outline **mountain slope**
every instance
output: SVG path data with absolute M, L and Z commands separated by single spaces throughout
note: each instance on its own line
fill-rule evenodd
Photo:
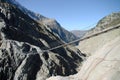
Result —
M 59 37 L 64 41 L 67 42 L 67 43 L 77 39 L 79 38 L 75 36 L 75 35 L 68 31 L 63 28 L 57 21 L 46 17 L 40 14 L 37 14 L 25 8 L 17 2 L 12 0 L 8 0 L 9 4 L 10 2 L 11 4 L 16 6 L 24 12 L 24 14 L 27 14 L 29 16 L 33 19 L 40 23 L 41 23 L 47 26 Z
M 87 54 L 90 55 L 92 54 L 100 48 L 105 44 L 118 36 L 119 36 L 120 32 L 119 30 L 113 30 L 113 31 L 105 33 L 105 34 L 94 37 L 83 41 L 79 43 L 79 47 L 82 52 Z M 113 13 L 105 17 L 99 21 L 95 28 L 92 29 L 86 33 L 84 37 L 94 34 L 108 28 L 111 28 L 119 24 L 120 22 L 120 12 L 116 12 L 118 13 Z M 92 43 L 92 48 L 91 46 Z
M 97 26 L 88 32 L 84 37 L 88 36 L 100 31 L 107 29 L 111 27 L 112 28 L 118 26 L 119 28 L 113 30 L 96 36 L 88 39 L 81 42 L 79 46 L 82 51 L 89 55 L 90 55 L 86 61 L 84 62 L 82 67 L 80 71 L 75 75 L 73 75 L 66 77 L 59 76 L 55 77 L 48 78 L 47 80 L 119 80 L 120 78 L 120 63 L 119 65 L 120 57 L 120 50 L 119 52 L 120 46 L 120 20 L 119 13 L 120 15 L 119 11 L 118 13 L 113 13 L 102 19 L 98 22 Z
M 119 70 L 120 66 L 119 62 L 120 60 L 120 51 L 119 53 L 120 45 L 120 36 L 112 40 L 108 43 L 103 46 L 102 48 L 97 51 L 96 51 L 95 55 L 90 56 L 87 60 L 83 65 L 81 69 L 76 75 L 72 75 L 68 77 L 63 77 L 59 76 L 55 77 L 52 77 L 46 80 L 119 80 L 120 78 L 120 68 Z
M 73 34 L 70 32 L 66 30 L 62 27 L 61 26 L 56 20 L 52 19 L 50 19 L 46 18 L 45 20 L 45 18 L 43 19 L 38 21 L 38 22 L 42 22 L 43 23 L 47 26 L 55 33 L 64 41 L 67 42 L 67 43 L 75 40 L 79 38 L 77 37 Z
M 77 68 L 81 65 L 81 61 L 82 63 L 84 57 L 80 51 L 72 46 L 63 47 L 53 50 L 45 52 L 42 51 L 48 49 L 49 49 L 59 45 L 64 44 L 62 40 L 53 33 L 48 27 L 41 23 L 38 23 L 26 14 L 20 9 L 16 6 L 10 3 L 4 2 L 0 2 L 0 6 L 2 9 L 2 11 L 0 13 L 0 80 L 44 80 L 48 77 L 52 76 L 53 75 L 59 75 L 66 76 L 77 73 Z

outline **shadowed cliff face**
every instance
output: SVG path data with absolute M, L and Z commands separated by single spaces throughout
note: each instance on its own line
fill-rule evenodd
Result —
M 62 40 L 56 36 L 54 32 L 51 31 L 48 27 L 43 25 L 42 23 L 38 23 L 32 19 L 30 17 L 17 7 L 16 6 L 6 2 L 0 2 L 0 10 L 1 8 L 0 15 L 0 80 L 44 80 L 48 77 L 52 76 L 53 75 L 59 75 L 66 76 L 77 73 L 77 68 L 81 65 L 81 61 L 82 63 L 84 57 L 79 50 L 75 48 L 72 46 L 62 47 L 58 49 L 42 53 L 44 52 L 41 51 L 47 49 L 63 44 Z
M 64 41 L 67 43 L 75 40 L 79 38 L 72 33 L 64 29 L 56 20 L 47 18 L 43 18 L 42 20 L 38 20 L 38 22 L 42 22 L 43 23 L 47 26 L 56 34 Z M 76 42 L 76 44 L 77 44 L 77 43 Z
M 15 1 L 13 2 L 12 0 L 8 0 L 9 2 L 17 7 L 21 8 L 19 9 L 21 10 L 30 17 L 36 21 L 43 24 L 48 27 L 49 27 L 49 28 L 53 33 L 54 31 L 54 34 L 60 38 L 65 42 L 67 42 L 67 43 L 77 39 L 79 38 L 75 36 L 75 35 L 68 31 L 63 28 L 55 19 L 51 19 L 44 16 L 40 14 L 37 14 L 23 7 L 22 5 Z

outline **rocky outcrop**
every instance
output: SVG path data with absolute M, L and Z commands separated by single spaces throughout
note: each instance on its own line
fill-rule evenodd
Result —
M 120 58 L 120 51 L 119 53 L 120 45 L 120 36 L 115 38 L 114 39 L 107 43 L 101 48 L 94 53 L 96 54 L 92 56 L 88 58 L 88 59 L 83 66 L 80 72 L 78 73 L 79 77 L 83 77 L 81 78 L 79 79 L 88 80 L 94 80 L 92 79 L 99 80 L 119 80 L 120 76 L 120 68 L 119 70 L 120 66 L 119 64 Z
M 89 35 L 90 35 L 97 32 L 101 31 L 108 28 L 113 27 L 120 23 L 120 12 L 117 12 L 113 13 L 109 14 L 111 15 L 106 16 L 100 20 L 99 21 L 96 26 L 97 27 L 95 27 L 90 30 L 88 31 L 90 32 L 87 32 L 86 36 Z
M 87 60 L 84 62 L 82 67 L 79 72 L 75 75 L 73 75 L 66 77 L 59 76 L 55 77 L 54 75 L 53 77 L 46 79 L 49 80 L 119 80 L 120 78 L 120 67 L 119 63 L 120 59 L 120 50 L 119 52 L 120 46 L 120 26 L 119 17 L 118 18 L 119 13 L 114 13 L 104 18 L 98 22 L 97 27 L 96 27 L 90 31 L 85 35 L 85 37 L 89 35 L 88 33 L 93 34 L 100 31 L 107 29 L 111 27 L 112 28 L 118 26 L 119 26 L 119 28 L 107 32 L 93 37 L 83 41 L 80 43 L 80 47 L 84 46 L 83 47 L 85 48 L 79 48 L 84 52 L 86 52 L 86 54 L 89 54 L 90 51 L 91 55 L 92 56 L 89 56 Z M 100 27 L 100 25 L 101 21 L 103 24 L 102 23 Z M 106 21 L 108 24 L 106 25 Z M 101 26 L 104 25 L 105 25 L 107 26 Z M 111 25 L 113 26 L 110 26 Z
M 13 0 L 8 0 L 8 2 L 17 7 L 25 13 L 23 14 L 26 14 L 33 19 L 39 23 L 41 23 L 48 27 L 50 27 L 48 28 L 52 30 L 52 33 L 53 31 L 55 35 L 59 37 L 65 42 L 67 42 L 67 43 L 77 39 L 79 38 L 77 37 L 73 34 L 62 27 L 55 19 L 51 19 L 44 16 L 40 14 L 35 13 L 23 7 L 22 5 L 15 1 L 13 3 Z
M 31 18 L 16 6 L 13 5 L 7 2 L 10 0 L 6 0 L 5 2 L 0 2 L 1 11 L 0 14 L 0 80 L 44 80 L 48 77 L 52 76 L 53 75 L 59 75 L 66 76 L 77 73 L 77 69 L 81 64 L 82 60 L 83 62 L 84 55 L 77 49 L 72 46 L 62 47 L 54 50 L 48 51 L 44 51 L 46 50 L 62 44 L 64 44 L 64 43 L 60 38 L 56 36 L 54 32 L 52 32 L 50 28 L 41 23 L 37 23 L 36 21 Z
M 92 38 L 90 38 L 86 40 L 80 42 L 79 44 L 79 48 L 82 52 L 88 54 L 86 55 L 91 55 L 95 53 L 95 51 L 96 51 L 101 48 L 104 47 L 102 46 L 115 38 L 119 36 L 120 32 L 120 31 L 118 28 L 117 30 L 113 30 L 104 34 L 97 36 L 96 36 Z M 92 29 L 86 33 L 84 37 L 97 33 L 106 29 L 114 27 L 118 25 L 119 23 L 120 25 L 120 12 L 116 12 L 118 13 L 113 13 L 105 17 L 99 21 L 95 28 Z M 92 43 L 92 47 L 91 45 Z
M 97 51 L 96 51 L 95 55 L 90 56 L 84 64 L 78 74 L 69 76 L 70 77 L 63 77 L 59 76 L 55 77 L 52 77 L 46 80 L 119 80 L 120 78 L 120 63 L 119 65 L 120 57 L 120 51 L 119 53 L 120 45 L 120 36 L 112 40 L 108 43 L 103 46 L 102 48 Z
M 75 40 L 79 38 L 72 33 L 64 29 L 57 21 L 53 19 L 46 18 L 42 19 L 44 18 L 41 19 L 37 21 L 40 22 L 44 23 L 44 25 L 48 26 L 57 36 L 58 34 L 58 38 L 59 36 L 63 41 L 67 42 L 67 43 Z

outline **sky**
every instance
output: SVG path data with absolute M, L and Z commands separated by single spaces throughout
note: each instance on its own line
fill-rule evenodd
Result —
M 120 0 L 15 0 L 17 1 L 22 5 L 28 9 L 32 11 L 40 14 L 49 18 L 52 18 L 57 20 L 61 25 L 61 26 L 70 31 L 73 30 L 86 30 L 90 28 L 95 26 L 99 20 L 107 15 L 108 15 L 114 12 L 120 12 Z

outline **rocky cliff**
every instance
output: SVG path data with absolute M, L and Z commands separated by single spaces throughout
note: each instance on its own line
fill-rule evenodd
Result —
M 82 60 L 83 62 L 84 55 L 77 49 L 72 46 L 62 47 L 54 50 L 48 51 L 44 51 L 46 50 L 62 44 L 64 44 L 64 43 L 60 38 L 56 36 L 54 32 L 52 32 L 50 28 L 41 23 L 39 23 L 34 20 L 26 14 L 20 9 L 16 6 L 10 3 L 9 4 L 10 0 L 1 0 L 0 5 L 0 80 L 44 80 L 48 77 L 49 77 L 53 75 L 59 75 L 66 76 L 77 73 L 77 69 L 81 64 Z
M 64 29 L 56 20 L 48 18 L 43 18 L 45 19 L 41 18 L 43 19 L 38 20 L 38 22 L 42 22 L 43 23 L 47 26 L 57 35 L 64 41 L 67 42 L 67 43 L 75 40 L 79 38 L 72 33 Z
M 61 38 L 64 42 L 68 42 L 67 43 L 77 39 L 79 38 L 73 34 L 65 29 L 54 19 L 49 18 L 37 13 L 31 11 L 27 9 L 17 2 L 18 1 L 12 0 L 7 0 L 8 2 L 17 7 L 25 13 L 23 14 L 26 14 L 33 19 L 38 22 L 44 24 L 44 25 L 50 27 L 48 28 L 52 30 L 53 33 L 54 31 L 54 34 Z
M 97 26 L 86 34 L 85 37 L 93 34 L 97 32 L 98 32 L 102 31 L 111 27 L 112 28 L 118 26 L 119 28 L 107 32 L 93 37 L 88 39 L 81 42 L 79 46 L 80 46 L 80 49 L 84 52 L 86 52 L 86 54 L 90 55 L 87 60 L 83 63 L 83 65 L 81 69 L 76 75 L 72 75 L 67 77 L 58 76 L 56 77 L 52 77 L 46 80 L 119 80 L 120 78 L 120 63 L 119 65 L 120 57 L 120 25 L 120 14 L 119 12 L 117 13 L 113 13 L 102 19 L 98 22 Z
M 87 60 L 83 65 L 80 71 L 76 75 L 72 75 L 67 77 L 56 76 L 58 77 L 52 77 L 46 80 L 119 80 L 120 78 L 120 63 L 119 65 L 120 57 L 120 51 L 119 53 L 120 45 L 120 36 L 118 37 L 117 37 L 109 42 L 110 43 L 105 44 L 102 48 L 97 51 L 96 52 L 94 55 L 90 56 Z
M 95 50 L 96 52 L 98 48 L 99 50 L 102 46 L 103 48 L 103 45 L 107 43 L 118 36 L 119 36 L 120 32 L 119 30 L 114 30 L 109 32 L 108 32 L 102 35 L 97 36 L 83 41 L 79 43 L 79 49 L 84 53 L 88 54 L 89 55 L 93 55 L 91 54 L 95 53 Z M 120 12 L 115 12 L 117 13 L 113 13 L 101 19 L 96 26 L 96 27 L 87 32 L 84 37 L 97 33 L 106 29 L 111 28 L 119 24 L 120 24 Z M 92 47 L 91 45 L 92 43 Z

